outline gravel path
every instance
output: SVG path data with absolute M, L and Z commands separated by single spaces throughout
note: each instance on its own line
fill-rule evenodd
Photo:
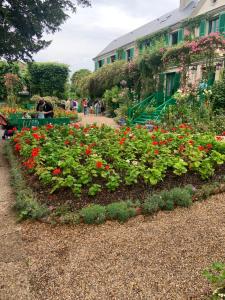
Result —
M 29 286 L 27 262 L 26 255 L 24 251 L 24 244 L 22 240 L 21 230 L 21 226 L 15 222 L 15 216 L 12 212 L 11 208 L 13 201 L 13 194 L 10 185 L 10 178 L 7 164 L 3 156 L 2 151 L 3 142 L 0 140 L 0 300 L 6 300 L 10 299 L 24 300 L 31 299 L 29 295 Z M 0 136 L 2 136 L 1 131 L 0 129 Z
M 196 300 L 205 299 L 204 295 L 208 292 L 209 287 L 202 275 L 202 270 L 214 261 L 225 261 L 225 194 L 217 195 L 202 203 L 197 203 L 189 209 L 178 209 L 169 213 L 161 212 L 154 218 L 139 216 L 122 225 L 116 222 L 109 222 L 100 226 L 91 226 L 81 225 L 76 227 L 64 226 L 53 226 L 36 222 L 25 222 L 19 225 L 15 223 L 15 217 L 10 211 L 13 197 L 9 184 L 8 168 L 2 156 L 2 147 L 0 146 L 0 277 L 0 300 L 28 299 L 35 300 L 115 300 L 160 300 L 182 300 L 189 299 Z
M 99 125 L 105 124 L 113 127 L 118 127 L 118 124 L 113 120 L 115 119 L 104 117 L 106 116 L 95 116 L 94 114 L 90 114 L 86 116 L 85 117 L 83 113 L 79 113 L 79 117 L 81 120 L 80 124 L 84 125 L 96 123 Z

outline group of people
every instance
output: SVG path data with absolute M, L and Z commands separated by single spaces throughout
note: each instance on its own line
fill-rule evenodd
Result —
M 65 103 L 65 110 L 70 111 L 70 110 L 74 111 L 78 111 L 78 105 L 79 105 L 77 100 L 75 98 L 74 100 L 68 99 Z
M 36 109 L 36 113 L 30 114 L 26 112 L 23 113 L 22 118 L 23 119 L 36 119 L 53 118 L 54 116 L 54 112 L 53 105 L 43 99 L 41 99 L 38 103 Z M 4 131 L 2 138 L 2 139 L 6 139 L 11 137 L 14 133 L 16 128 L 16 125 L 14 124 L 10 124 L 8 120 L 2 115 L 0 115 L 0 127 L 1 125 Z
M 83 99 L 81 103 L 83 110 L 84 115 L 88 115 L 90 113 L 95 113 L 96 116 L 101 115 L 104 113 L 105 109 L 104 103 L 100 100 L 97 100 L 93 102 L 89 101 L 91 100 Z

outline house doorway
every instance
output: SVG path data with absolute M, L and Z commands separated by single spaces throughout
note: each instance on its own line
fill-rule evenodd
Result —
M 180 73 L 172 72 L 174 73 L 167 73 L 166 76 L 166 99 L 171 98 L 172 95 L 179 89 L 180 85 Z

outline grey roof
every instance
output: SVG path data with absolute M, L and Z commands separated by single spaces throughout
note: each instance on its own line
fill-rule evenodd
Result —
M 114 40 L 102 51 L 96 56 L 96 58 L 103 55 L 108 53 L 121 47 L 131 43 L 142 37 L 150 35 L 170 26 L 174 25 L 185 19 L 186 19 L 191 16 L 198 3 L 198 0 L 192 0 L 185 8 L 181 9 L 179 8 L 168 13 L 155 20 L 150 22 L 135 30 Z

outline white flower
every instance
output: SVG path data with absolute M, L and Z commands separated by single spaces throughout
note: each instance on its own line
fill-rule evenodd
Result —
M 138 162 L 137 161 L 133 161 L 132 164 L 136 166 L 138 165 Z

